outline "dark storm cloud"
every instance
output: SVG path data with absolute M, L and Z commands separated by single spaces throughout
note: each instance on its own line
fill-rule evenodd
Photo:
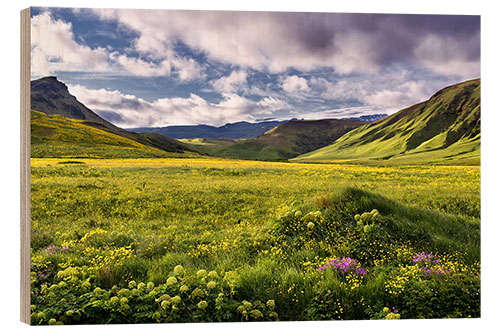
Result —
M 443 47 L 446 47 L 450 40 L 463 45 L 458 56 L 466 60 L 479 60 L 480 52 L 480 40 L 479 36 L 480 28 L 480 21 L 479 16 L 454 16 L 432 15 L 385 15 L 379 19 L 379 23 L 375 31 L 371 33 L 376 36 L 377 44 L 377 50 L 380 55 L 380 60 L 383 62 L 395 59 L 404 59 L 413 55 L 415 50 L 427 36 L 435 35 L 443 41 Z
M 143 110 L 146 108 L 144 101 L 138 99 L 134 96 L 122 95 L 116 94 L 115 98 L 111 101 L 107 101 L 106 106 L 107 108 L 116 109 L 121 109 L 126 108 L 124 109 L 134 110 L 138 111 Z M 101 100 L 97 98 L 90 98 L 87 102 L 93 105 L 99 105 L 101 102 Z M 107 110 L 102 112 L 108 112 Z
M 290 68 L 309 70 L 314 68 L 329 67 L 341 74 L 348 74 L 352 72 L 366 72 L 373 73 L 395 62 L 422 66 L 440 73 L 454 71 L 463 67 L 475 67 L 467 70 L 466 76 L 478 69 L 479 53 L 480 16 L 367 14 L 323 13 L 248 12 L 203 11 L 154 11 L 98 10 L 102 18 L 116 20 L 138 33 L 136 44 L 138 51 L 159 56 L 174 45 L 177 39 L 192 49 L 204 52 L 209 58 L 235 65 L 274 72 L 282 72 Z
M 439 40 L 442 48 L 456 48 L 456 44 L 464 46 L 454 50 L 454 57 L 468 61 L 478 61 L 480 56 L 480 16 L 432 15 L 417 15 L 361 14 L 294 13 L 277 13 L 277 20 L 291 27 L 287 30 L 301 46 L 304 51 L 317 52 L 330 55 L 342 51 L 341 43 L 355 43 L 359 42 L 354 38 L 348 41 L 337 38 L 346 34 L 364 36 L 370 45 L 370 54 L 378 65 L 385 65 L 395 61 L 403 61 L 410 62 L 423 56 L 416 54 L 416 50 L 428 37 L 433 36 Z

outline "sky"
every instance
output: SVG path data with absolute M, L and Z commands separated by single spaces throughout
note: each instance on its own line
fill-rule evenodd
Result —
M 480 76 L 480 17 L 460 15 L 421 15 L 204 11 L 51 8 L 32 8 L 31 43 L 32 79 L 53 75 L 66 84 L 71 94 L 88 107 L 108 121 L 125 128 L 204 124 L 218 126 L 239 121 L 255 122 L 270 119 L 315 119 L 353 117 L 381 113 L 391 114 L 403 108 L 425 100 L 443 87 Z

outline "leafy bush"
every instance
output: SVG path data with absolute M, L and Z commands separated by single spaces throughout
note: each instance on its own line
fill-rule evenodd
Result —
M 480 284 L 478 276 L 468 273 L 454 273 L 423 280 L 411 281 L 405 292 L 401 296 L 401 315 L 407 318 L 465 318 L 469 317 L 478 318 L 480 315 Z
M 187 273 L 182 266 L 178 265 L 163 284 L 156 285 L 152 282 L 146 283 L 131 281 L 124 287 L 113 286 L 109 289 L 103 289 L 91 283 L 90 272 L 84 269 L 70 267 L 58 273 L 52 284 L 42 284 L 40 291 L 33 295 L 32 308 L 32 324 L 41 324 L 124 323 L 171 322 L 246 321 L 277 320 L 279 315 L 275 312 L 275 302 L 266 298 L 252 302 L 236 300 L 232 280 L 233 272 L 221 272 L 200 270 L 195 273 Z

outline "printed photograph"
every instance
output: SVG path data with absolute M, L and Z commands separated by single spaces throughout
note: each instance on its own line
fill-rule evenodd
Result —
M 31 7 L 31 58 L 30 312 L 32 325 L 55 325 L 285 321 L 388 320 L 452 318 L 477 318 L 481 317 L 480 201 L 480 94 L 480 15 L 365 14 L 351 13 L 118 9 Z

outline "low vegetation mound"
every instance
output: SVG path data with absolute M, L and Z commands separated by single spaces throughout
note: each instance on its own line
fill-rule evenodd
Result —
M 168 263 L 163 271 L 152 267 L 153 276 L 141 269 L 141 263 L 154 258 L 154 248 L 132 231 L 111 232 L 98 227 L 78 238 L 61 237 L 59 242 L 34 248 L 32 266 L 32 323 L 39 324 L 182 322 L 361 319 L 480 317 L 479 220 L 404 205 L 377 194 L 351 187 L 334 194 L 305 203 L 284 205 L 277 210 L 276 216 L 261 233 L 218 245 L 230 249 L 229 267 L 222 267 L 203 255 L 212 252 L 212 244 L 201 244 L 193 254 L 172 250 L 160 259 Z

